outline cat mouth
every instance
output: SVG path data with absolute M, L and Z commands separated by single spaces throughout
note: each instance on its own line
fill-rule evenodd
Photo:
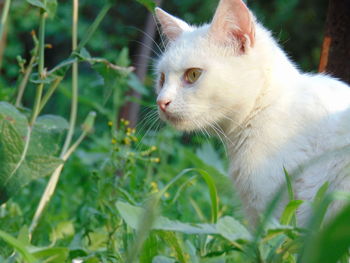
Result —
M 163 113 L 163 111 L 160 115 L 163 120 L 166 121 L 175 126 L 182 123 L 186 122 L 186 119 L 185 119 L 181 116 L 174 115 L 169 113 Z

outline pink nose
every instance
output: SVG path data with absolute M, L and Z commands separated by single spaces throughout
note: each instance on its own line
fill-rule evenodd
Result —
M 162 100 L 157 100 L 157 103 L 160 109 L 164 112 L 165 112 L 167 107 L 170 105 L 171 101 L 172 100 L 166 99 L 160 99 Z

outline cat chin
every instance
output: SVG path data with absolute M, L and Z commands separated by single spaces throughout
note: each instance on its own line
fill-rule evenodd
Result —
M 188 132 L 198 130 L 198 128 L 194 125 L 192 121 L 181 118 L 172 117 L 167 115 L 161 114 L 160 113 L 160 118 L 165 122 L 167 123 L 176 129 L 180 131 L 184 131 Z

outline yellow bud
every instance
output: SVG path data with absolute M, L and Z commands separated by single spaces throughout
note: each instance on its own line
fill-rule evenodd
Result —
M 124 140 L 123 140 L 125 145 L 130 145 L 131 142 L 129 138 L 124 138 Z
M 152 181 L 150 184 L 153 189 L 158 189 L 158 186 L 156 182 Z
M 155 146 L 153 146 L 149 149 L 152 151 L 156 151 L 157 149 L 157 147 Z
M 112 120 L 111 122 L 110 120 L 108 123 L 108 126 L 112 126 L 113 124 Z
M 112 144 L 116 144 L 117 142 L 117 140 L 113 138 L 111 141 Z

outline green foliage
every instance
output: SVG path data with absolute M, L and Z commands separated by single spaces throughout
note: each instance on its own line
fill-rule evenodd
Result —
M 0 203 L 7 201 L 9 197 L 13 196 L 19 189 L 33 180 L 46 175 L 54 171 L 63 161 L 53 155 L 57 153 L 60 136 L 67 128 L 67 124 L 64 119 L 54 116 L 42 116 L 33 128 L 29 127 L 26 117 L 22 114 L 13 106 L 5 102 L 0 102 L 0 163 L 2 164 L 0 170 L 1 177 L 0 182 L 1 188 Z

